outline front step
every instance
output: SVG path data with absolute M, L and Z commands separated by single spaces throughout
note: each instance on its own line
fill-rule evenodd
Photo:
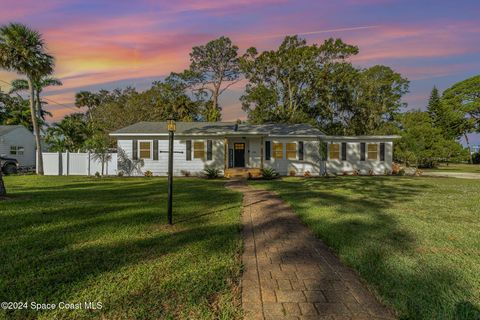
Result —
M 259 168 L 230 168 L 225 170 L 225 172 L 224 176 L 227 178 L 240 178 L 244 179 L 253 178 L 259 178 L 262 176 L 261 173 L 261 169 Z

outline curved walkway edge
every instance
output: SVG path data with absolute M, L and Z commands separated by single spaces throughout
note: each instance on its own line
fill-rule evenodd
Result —
M 394 319 L 393 313 L 378 301 L 374 296 L 360 281 L 356 273 L 344 266 L 323 242 L 317 238 L 313 234 L 300 220 L 289 206 L 272 192 L 254 189 L 239 181 L 228 182 L 227 187 L 244 193 L 242 220 L 243 224 L 244 252 L 242 258 L 244 269 L 241 282 L 242 292 L 242 306 L 246 319 Z

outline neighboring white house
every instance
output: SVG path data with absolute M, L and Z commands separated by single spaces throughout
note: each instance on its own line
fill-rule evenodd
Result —
M 327 136 L 317 129 L 307 124 L 269 124 L 255 125 L 226 122 L 177 122 L 174 145 L 174 150 L 179 153 L 174 153 L 174 175 L 181 175 L 187 172 L 193 175 L 201 173 L 206 167 L 214 167 L 227 174 L 235 169 L 254 170 L 269 167 L 273 168 L 282 175 L 321 175 L 325 173 L 345 174 L 357 171 L 361 174 L 387 174 L 391 172 L 392 162 L 393 140 L 398 136 Z M 118 140 L 118 151 L 123 150 L 129 159 L 144 159 L 143 171 L 150 171 L 155 175 L 167 175 L 168 135 L 166 122 L 140 122 L 109 134 Z
M 0 156 L 17 159 L 20 166 L 35 166 L 35 156 L 36 150 L 35 143 L 35 139 L 32 133 L 22 125 L 0 125 Z

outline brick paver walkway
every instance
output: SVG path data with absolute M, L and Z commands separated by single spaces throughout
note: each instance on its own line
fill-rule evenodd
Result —
M 241 182 L 232 182 L 228 186 L 244 193 L 243 232 L 245 248 L 242 259 L 244 268 L 241 284 L 242 288 L 242 304 L 245 314 L 245 319 L 393 319 L 392 313 L 377 300 L 362 284 L 354 272 L 341 264 L 339 260 L 322 241 L 315 237 L 310 230 L 305 227 L 289 206 L 277 196 L 271 192 L 252 189 Z

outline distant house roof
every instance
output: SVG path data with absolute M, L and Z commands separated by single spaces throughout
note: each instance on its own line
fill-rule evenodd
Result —
M 321 131 L 308 124 L 263 124 L 259 125 L 243 124 L 237 124 L 234 122 L 176 122 L 176 134 L 185 135 L 259 135 L 282 136 L 315 136 L 324 135 Z M 168 134 L 166 122 L 140 122 L 115 131 L 109 135 L 113 136 L 146 135 L 164 135 Z
M 6 135 L 7 134 L 14 130 L 18 129 L 19 128 L 25 128 L 24 126 L 20 125 L 0 125 L 0 136 Z

